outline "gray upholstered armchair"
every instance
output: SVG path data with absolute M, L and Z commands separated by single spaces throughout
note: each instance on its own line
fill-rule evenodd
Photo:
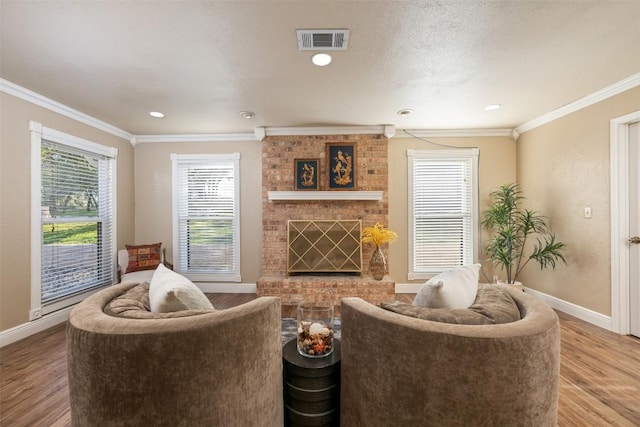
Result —
M 520 310 L 521 319 L 511 323 L 488 325 L 451 324 L 419 319 L 388 311 L 357 298 L 342 298 L 341 423 L 342 427 L 435 426 L 524 426 L 539 427 L 556 426 L 559 368 L 559 321 L 554 311 L 544 303 L 522 292 L 508 290 Z
M 263 297 L 233 308 L 217 311 L 197 310 L 160 314 L 140 312 L 133 318 L 116 317 L 118 313 L 137 310 L 123 309 L 123 304 L 108 307 L 112 315 L 105 313 L 105 307 L 118 297 L 131 306 L 141 305 L 138 292 L 148 291 L 148 285 L 129 282 L 110 287 L 95 294 L 79 304 L 71 311 L 67 332 L 68 371 L 72 424 L 78 426 L 205 426 L 257 426 L 272 427 L 283 423 L 281 320 L 280 300 L 274 297 Z

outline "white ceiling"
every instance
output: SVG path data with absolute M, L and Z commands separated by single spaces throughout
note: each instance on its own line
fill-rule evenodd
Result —
M 16 1 L 0 0 L 0 77 L 134 134 L 178 134 L 252 132 L 255 127 L 371 125 L 393 124 L 400 129 L 452 129 L 513 128 L 589 94 L 640 72 L 640 0 L 558 1 L 447 1 Z M 350 30 L 348 50 L 333 52 L 333 63 L 323 68 L 311 65 L 311 53 L 297 50 L 296 29 L 345 28 Z M 252 110 L 257 116 L 248 120 L 237 115 L 240 110 Z M 503 104 L 503 109 L 487 112 L 482 109 L 493 102 Z M 154 110 L 167 114 L 164 119 L 153 119 L 147 114 Z M 399 117 L 396 111 L 407 108 L 415 110 L 409 117 Z

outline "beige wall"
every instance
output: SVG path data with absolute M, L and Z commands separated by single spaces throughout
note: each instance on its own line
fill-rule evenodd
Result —
M 30 294 L 30 230 L 29 217 L 30 145 L 28 122 L 34 120 L 48 127 L 102 144 L 118 148 L 118 248 L 128 243 L 165 242 L 170 259 L 172 250 L 171 175 L 170 153 L 195 154 L 241 152 L 241 273 L 243 283 L 254 283 L 260 278 L 262 222 L 261 146 L 258 141 L 189 143 L 182 142 L 140 144 L 134 150 L 127 141 L 6 94 L 0 95 L 0 331 L 28 322 Z M 569 266 L 562 265 L 554 271 L 539 271 L 535 265 L 527 266 L 521 278 L 527 286 L 606 315 L 610 315 L 609 120 L 640 109 L 640 88 L 636 88 L 523 134 L 517 143 L 507 137 L 427 138 L 440 144 L 480 148 L 480 210 L 485 210 L 488 200 L 488 193 L 503 183 L 519 181 L 527 198 L 526 205 L 547 215 L 558 238 L 566 243 Z M 407 149 L 443 149 L 420 139 L 395 136 L 389 143 L 389 228 L 398 232 L 400 240 L 389 248 L 390 275 L 396 283 L 407 283 L 408 258 L 407 225 Z M 593 219 L 583 219 L 582 211 L 585 206 L 593 207 Z M 488 276 L 492 273 L 490 263 L 482 262 Z M 482 233 L 481 245 L 487 241 L 486 233 Z
M 611 315 L 610 246 L 610 119 L 640 110 L 640 87 L 625 92 L 522 134 L 517 143 L 517 176 L 526 197 L 526 206 L 541 212 L 548 217 L 558 239 L 566 243 L 568 267 L 563 264 L 555 270 L 542 271 L 535 265 L 526 267 L 521 277 L 526 286 L 605 315 Z M 583 219 L 583 209 L 588 206 L 592 208 L 592 219 Z
M 96 129 L 4 93 L 0 93 L 0 290 L 0 330 L 5 330 L 28 321 L 28 315 L 30 308 L 30 172 L 30 134 L 28 128 L 29 121 L 36 121 L 47 127 L 101 144 L 119 148 L 118 165 L 118 243 L 123 242 L 123 236 L 133 234 L 133 150 L 128 141 Z
M 439 150 L 447 148 L 414 138 L 406 138 L 396 136 L 389 141 L 389 228 L 397 232 L 399 236 L 398 241 L 390 246 L 390 256 L 389 265 L 391 278 L 397 283 L 412 283 L 407 279 L 408 273 L 408 199 L 408 171 L 407 150 Z M 515 181 L 516 175 L 515 159 L 516 151 L 516 143 L 509 137 L 465 137 L 463 138 L 423 138 L 436 143 L 458 147 L 478 147 L 480 151 L 479 164 L 479 202 L 481 211 L 486 209 L 488 202 L 488 194 L 501 184 Z M 482 262 L 483 268 L 489 278 L 493 277 L 491 262 Z M 481 233 L 481 247 L 487 240 L 486 233 Z M 485 256 L 479 251 L 481 259 Z M 413 281 L 417 283 L 422 281 Z
M 246 142 L 158 143 L 139 144 L 135 149 L 135 198 L 136 205 L 135 240 L 137 244 L 161 241 L 167 245 L 167 254 L 171 258 L 172 244 L 171 182 L 171 167 L 170 154 L 174 152 L 180 154 L 203 154 L 241 152 L 241 271 L 243 283 L 255 283 L 261 275 L 262 245 L 262 218 L 261 172 L 262 164 L 260 143 L 254 140 Z M 395 138 L 389 141 L 389 212 L 389 227 L 401 236 L 398 242 L 390 246 L 389 261 L 390 276 L 397 283 L 407 283 L 408 262 L 407 257 L 408 250 L 407 233 L 407 149 L 439 149 L 442 148 L 413 138 Z M 435 142 L 463 147 L 480 147 L 480 205 L 482 210 L 487 205 L 488 193 L 501 184 L 515 181 L 515 143 L 510 137 L 475 137 L 471 138 L 431 138 Z M 490 263 L 484 263 L 489 278 L 492 272 Z
M 241 278 L 243 283 L 255 283 L 260 276 L 262 239 L 261 147 L 260 141 L 210 142 L 145 143 L 137 145 L 135 149 L 135 236 L 121 243 L 122 248 L 126 242 L 139 244 L 163 241 L 167 248 L 167 259 L 172 260 L 172 166 L 170 153 L 185 154 L 213 154 L 240 153 L 240 174 L 241 198 L 240 202 L 241 222 Z

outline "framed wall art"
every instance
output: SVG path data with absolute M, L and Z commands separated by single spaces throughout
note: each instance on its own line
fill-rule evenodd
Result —
M 328 189 L 333 190 L 354 190 L 356 187 L 356 143 L 327 143 L 326 148 L 327 162 L 328 168 L 327 172 L 328 178 Z
M 318 184 L 319 170 L 319 159 L 294 159 L 295 186 L 295 190 L 318 190 L 319 188 Z

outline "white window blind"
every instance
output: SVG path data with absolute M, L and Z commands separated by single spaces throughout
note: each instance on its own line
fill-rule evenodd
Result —
M 33 149 L 39 151 L 39 168 L 35 171 L 39 178 L 39 191 L 34 200 L 40 199 L 33 207 L 39 220 L 36 232 L 40 239 L 39 262 L 39 303 L 32 298 L 32 307 L 45 306 L 44 313 L 75 303 L 79 294 L 113 283 L 115 267 L 114 246 L 114 210 L 115 150 L 42 127 L 42 132 L 35 133 Z
M 473 263 L 477 238 L 477 149 L 461 150 L 408 151 L 409 163 L 409 210 L 411 218 L 410 225 L 410 256 L 409 279 L 418 279 L 425 278 L 454 267 Z
M 240 281 L 239 248 L 239 154 L 223 155 L 173 155 L 174 175 L 174 269 L 194 280 Z

